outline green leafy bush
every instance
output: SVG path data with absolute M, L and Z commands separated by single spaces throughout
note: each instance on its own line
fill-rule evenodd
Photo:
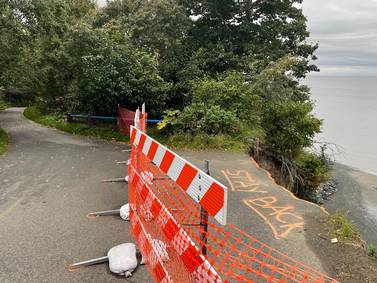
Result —
M 192 91 L 192 99 L 193 103 L 201 103 L 208 107 L 215 105 L 227 111 L 233 112 L 239 120 L 249 125 L 249 127 L 257 127 L 259 122 L 260 98 L 254 93 L 250 83 L 247 82 L 243 73 L 239 72 L 227 72 L 222 75 L 218 75 L 215 79 L 206 77 L 200 80 L 195 81 Z
M 0 111 L 5 109 L 9 107 L 9 105 L 3 101 L 1 99 L 0 102 Z
M 168 128 L 168 129 L 177 124 L 177 118 L 180 114 L 181 112 L 178 110 L 169 110 L 165 111 L 163 116 L 163 120 L 157 124 L 157 130 L 160 130 Z
M 226 110 L 221 109 L 220 106 L 214 105 L 206 107 L 205 103 L 193 103 L 193 104 L 185 108 L 182 112 L 178 119 L 177 124 L 178 129 L 184 132 L 193 134 L 194 135 L 202 133 L 210 135 L 224 134 L 233 135 L 240 134 L 242 125 L 239 120 L 234 113 Z
M 214 135 L 222 134 L 232 136 L 239 136 L 247 132 L 247 128 L 252 129 L 258 128 L 258 98 L 252 93 L 249 85 L 247 85 L 242 74 L 234 72 L 230 72 L 214 78 L 205 78 L 198 80 L 193 83 L 192 96 L 192 104 L 183 109 L 183 111 L 171 113 L 169 115 L 165 115 L 163 123 L 161 123 L 161 128 L 170 124 L 170 128 L 195 135 L 201 134 Z
M 265 142 L 268 147 L 274 154 L 292 158 L 298 155 L 302 149 L 311 145 L 314 137 L 320 130 L 321 122 L 312 115 L 311 112 L 313 108 L 312 104 L 309 101 L 304 103 L 292 101 L 285 101 L 287 102 L 271 103 L 263 115 L 262 122 L 265 132 Z
M 320 184 L 328 180 L 330 176 L 329 171 L 329 163 L 324 160 L 313 153 L 303 151 L 295 157 L 294 162 L 295 169 L 298 177 L 295 182 L 294 186 L 294 190 L 299 197 L 310 200 L 315 200 L 314 195 L 315 191 Z
M 346 212 L 341 210 L 339 210 L 334 214 L 329 217 L 330 231 L 331 236 L 336 237 L 341 241 L 360 241 L 360 236 L 357 229 L 355 225 L 348 217 Z
M 83 27 L 79 28 L 73 32 L 70 39 L 65 45 L 64 52 L 69 54 L 69 58 L 80 56 L 74 62 L 76 71 L 69 91 L 68 108 L 73 111 L 106 115 L 115 113 L 118 104 L 125 105 L 129 108 L 133 109 L 145 102 L 148 106 L 149 114 L 161 113 L 166 101 L 166 92 L 169 88 L 169 84 L 165 83 L 159 74 L 158 63 L 154 55 L 140 50 L 131 44 L 127 37 L 118 30 L 106 29 L 93 30 Z
M 298 59 L 290 57 L 285 57 L 275 62 L 271 62 L 261 73 L 256 75 L 252 82 L 254 92 L 262 99 L 261 113 L 261 124 L 265 132 L 264 145 L 273 155 L 283 157 L 292 160 L 305 148 L 311 146 L 315 135 L 320 132 L 321 120 L 317 119 L 313 114 L 313 103 L 309 100 L 310 94 L 308 88 L 299 84 L 298 80 L 292 75 L 294 71 L 300 63 Z

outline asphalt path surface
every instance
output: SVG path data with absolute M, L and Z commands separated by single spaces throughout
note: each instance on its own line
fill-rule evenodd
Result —
M 101 183 L 103 179 L 124 176 L 125 165 L 115 166 L 115 160 L 128 160 L 128 154 L 120 152 L 126 145 L 104 142 L 72 136 L 50 128 L 43 127 L 24 118 L 22 108 L 11 108 L 0 112 L 0 126 L 10 135 L 10 147 L 8 153 L 0 159 L 0 282 L 127 282 L 126 279 L 111 274 L 106 263 L 69 273 L 68 265 L 75 262 L 105 255 L 110 248 L 118 244 L 132 241 L 129 232 L 129 223 L 114 216 L 87 219 L 86 214 L 93 211 L 115 209 L 127 202 L 127 185 L 120 183 L 111 184 Z M 149 282 L 147 271 L 141 266 L 128 282 Z
M 228 187 L 228 222 L 233 224 L 252 236 L 282 253 L 304 264 L 327 274 L 332 272 L 325 263 L 323 256 L 319 254 L 317 249 L 319 238 L 317 234 L 313 235 L 312 217 L 324 217 L 327 213 L 321 206 L 296 198 L 291 192 L 276 184 L 267 171 L 259 167 L 255 161 L 245 154 L 224 152 L 180 152 L 180 154 L 200 168 L 204 166 L 203 158 L 209 160 L 211 175 Z
M 10 135 L 10 151 L 0 160 L 0 282 L 104 282 L 127 281 L 123 278 L 110 274 L 106 263 L 72 272 L 66 269 L 70 263 L 105 255 L 108 249 L 118 244 L 132 241 L 129 232 L 129 223 L 112 216 L 88 219 L 85 214 L 93 211 L 115 209 L 127 202 L 127 186 L 123 184 L 109 184 L 101 183 L 102 179 L 124 176 L 125 166 L 115 166 L 115 160 L 126 160 L 130 157 L 120 151 L 128 146 L 117 143 L 110 143 L 72 136 L 50 128 L 43 127 L 25 119 L 20 108 L 10 108 L 0 113 L 0 125 Z M 289 192 L 276 184 L 266 171 L 262 169 L 245 154 L 218 152 L 182 152 L 180 154 L 199 167 L 203 167 L 204 159 L 209 159 L 211 175 L 218 179 L 229 188 L 228 209 L 228 221 L 265 243 L 311 267 L 326 272 L 327 270 L 316 250 L 316 246 L 308 235 L 312 231 L 308 219 L 326 213 L 319 206 L 297 199 Z M 130 282 L 150 282 L 145 267 L 139 267 Z

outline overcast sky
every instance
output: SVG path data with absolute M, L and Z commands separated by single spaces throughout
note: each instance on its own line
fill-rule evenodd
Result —
M 352 75 L 356 76 L 373 75 L 377 75 L 377 0 L 304 0 L 303 5 L 304 13 L 308 19 L 308 28 L 311 33 L 310 41 L 319 42 L 319 48 L 316 53 L 319 58 L 316 63 L 321 69 L 320 75 Z

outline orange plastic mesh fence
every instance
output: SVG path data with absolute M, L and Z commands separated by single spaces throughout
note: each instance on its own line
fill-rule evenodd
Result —
M 136 112 L 135 112 L 123 107 L 118 107 L 118 124 L 119 130 L 122 134 L 126 135 L 130 135 L 130 127 L 135 124 L 134 123 L 135 117 Z M 140 112 L 140 124 L 141 124 L 140 128 L 144 133 L 146 129 L 147 113 L 144 113 L 144 114 Z
M 261 242 L 231 224 L 224 226 L 220 225 L 211 218 L 208 223 L 208 232 L 204 230 L 203 222 L 200 205 L 189 196 L 184 189 L 175 182 L 137 147 L 133 145 L 130 163 L 128 167 L 129 181 L 129 200 L 131 207 L 131 220 L 132 232 L 138 247 L 146 261 L 148 270 L 155 282 L 301 282 L 337 282 L 337 281 L 283 254 Z M 207 251 L 206 256 L 201 253 L 204 246 Z

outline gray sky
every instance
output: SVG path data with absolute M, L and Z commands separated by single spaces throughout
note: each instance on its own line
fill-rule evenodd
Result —
M 304 0 L 303 5 L 304 13 L 308 19 L 308 28 L 311 33 L 309 41 L 319 43 L 319 48 L 316 53 L 319 59 L 315 63 L 320 67 L 321 72 L 315 75 L 360 76 L 369 76 L 373 75 L 377 76 L 377 0 Z M 102 6 L 106 1 L 104 0 L 96 0 Z
M 304 0 L 303 5 L 304 13 L 308 19 L 308 28 L 311 33 L 310 41 L 319 43 L 319 48 L 316 53 L 319 58 L 315 63 L 320 67 L 321 71 L 320 75 L 327 75 L 366 76 L 377 75 L 377 0 Z

